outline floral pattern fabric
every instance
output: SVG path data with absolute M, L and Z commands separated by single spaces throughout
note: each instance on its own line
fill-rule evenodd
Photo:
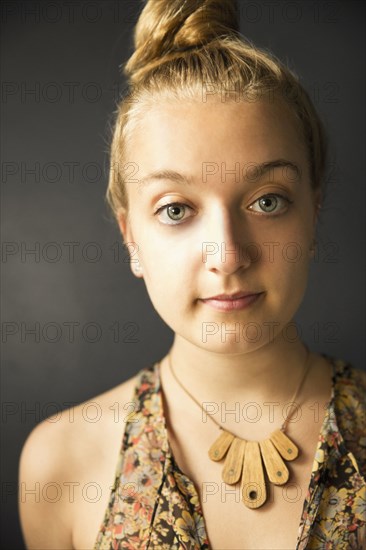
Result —
M 200 550 L 211 549 L 207 534 L 201 505 L 195 485 L 179 468 L 174 459 L 169 443 L 163 410 L 159 369 L 160 364 L 156 363 L 137 372 L 133 402 L 135 406 L 127 421 L 117 465 L 114 485 L 111 492 L 108 506 L 95 543 L 94 550 Z M 366 547 L 366 373 L 344 361 L 322 354 L 333 365 L 332 392 L 320 432 L 309 485 L 305 498 L 298 533 L 296 550 L 360 550 Z

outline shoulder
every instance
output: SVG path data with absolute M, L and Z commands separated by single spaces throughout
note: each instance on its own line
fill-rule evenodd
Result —
M 65 549 L 72 548 L 72 530 L 74 511 L 66 492 L 57 490 L 71 481 L 76 482 L 85 479 L 93 479 L 94 472 L 103 468 L 103 464 L 110 468 L 110 461 L 115 459 L 128 416 L 131 412 L 138 374 L 115 387 L 75 406 L 64 410 L 57 416 L 47 418 L 35 427 L 28 436 L 22 448 L 19 465 L 19 509 L 22 528 L 28 548 L 46 549 L 61 548 Z M 36 488 L 35 494 L 31 495 L 30 488 Z
M 24 467 L 33 463 L 35 465 L 42 464 L 42 471 L 51 469 L 54 473 L 63 467 L 63 458 L 67 453 L 68 459 L 68 470 L 70 465 L 70 459 L 78 457 L 78 453 L 84 450 L 83 446 L 88 444 L 88 438 L 93 437 L 93 445 L 99 441 L 94 438 L 98 432 L 106 433 L 113 430 L 116 424 L 125 423 L 128 406 L 133 403 L 134 392 L 137 380 L 137 374 L 113 388 L 82 402 L 75 406 L 65 409 L 57 415 L 48 417 L 35 427 L 28 436 L 23 447 L 21 455 L 21 465 Z M 126 414 L 121 414 L 121 411 L 126 411 Z
M 341 359 L 335 360 L 334 385 L 334 400 L 335 412 L 338 426 L 347 448 L 354 456 L 361 467 L 360 469 L 365 475 L 366 463 L 366 438 L 365 434 L 366 416 L 366 372 L 353 366 L 349 361 Z

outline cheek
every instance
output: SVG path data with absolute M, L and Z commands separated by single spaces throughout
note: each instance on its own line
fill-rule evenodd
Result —
M 196 235 L 191 233 L 185 232 L 178 228 L 169 228 L 159 229 L 149 228 L 151 229 L 143 233 L 137 232 L 139 240 L 140 257 L 145 267 L 145 271 L 153 278 L 157 275 L 165 279 L 180 278 L 182 273 L 192 267 L 198 256 L 200 257 L 201 245 L 197 244 L 198 240 Z
M 285 281 L 291 287 L 295 287 L 294 283 L 301 284 L 301 279 L 307 276 L 310 259 L 309 250 L 310 232 L 305 224 L 301 225 L 297 224 L 291 224 L 281 231 L 276 230 L 275 232 L 267 233 L 266 238 L 262 235 L 260 240 L 261 264 L 264 269 L 262 273 L 268 273 L 268 280 L 269 284 L 273 281 L 276 285 L 281 283 L 283 287 Z
M 177 292 L 182 289 L 182 282 L 188 284 L 189 273 L 187 271 L 191 266 L 184 246 L 180 246 L 176 243 L 172 244 L 158 236 L 151 234 L 140 240 L 140 257 L 143 268 L 144 279 L 149 294 L 151 298 L 158 297 L 163 301 L 169 299 L 173 296 L 177 297 Z

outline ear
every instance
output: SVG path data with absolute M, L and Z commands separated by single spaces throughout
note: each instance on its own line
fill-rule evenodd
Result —
M 128 215 L 128 211 L 124 208 L 120 208 L 117 215 L 117 219 L 118 223 L 124 242 L 127 243 L 132 241 L 131 237 L 132 233 L 131 229 Z
M 118 213 L 117 218 L 119 227 L 127 250 L 130 256 L 130 265 L 132 273 L 138 278 L 142 278 L 142 269 L 138 259 L 138 256 L 134 253 L 138 251 L 138 245 L 134 240 L 128 213 L 126 209 L 121 208 Z M 131 252 L 134 257 L 131 257 Z

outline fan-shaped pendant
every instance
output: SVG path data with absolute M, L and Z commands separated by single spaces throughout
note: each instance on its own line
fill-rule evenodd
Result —
M 239 438 L 221 428 L 220 435 L 210 448 L 208 452 L 210 459 L 214 461 L 220 461 L 226 456 L 222 473 L 222 478 L 224 482 L 230 485 L 236 484 L 241 478 L 241 492 L 243 504 L 252 509 L 258 508 L 266 502 L 267 497 L 264 473 L 265 470 L 270 482 L 276 485 L 285 485 L 289 478 L 289 472 L 283 460 L 294 460 L 299 454 L 297 446 L 280 430 L 274 431 L 269 438 L 261 442 L 249 441 Z

